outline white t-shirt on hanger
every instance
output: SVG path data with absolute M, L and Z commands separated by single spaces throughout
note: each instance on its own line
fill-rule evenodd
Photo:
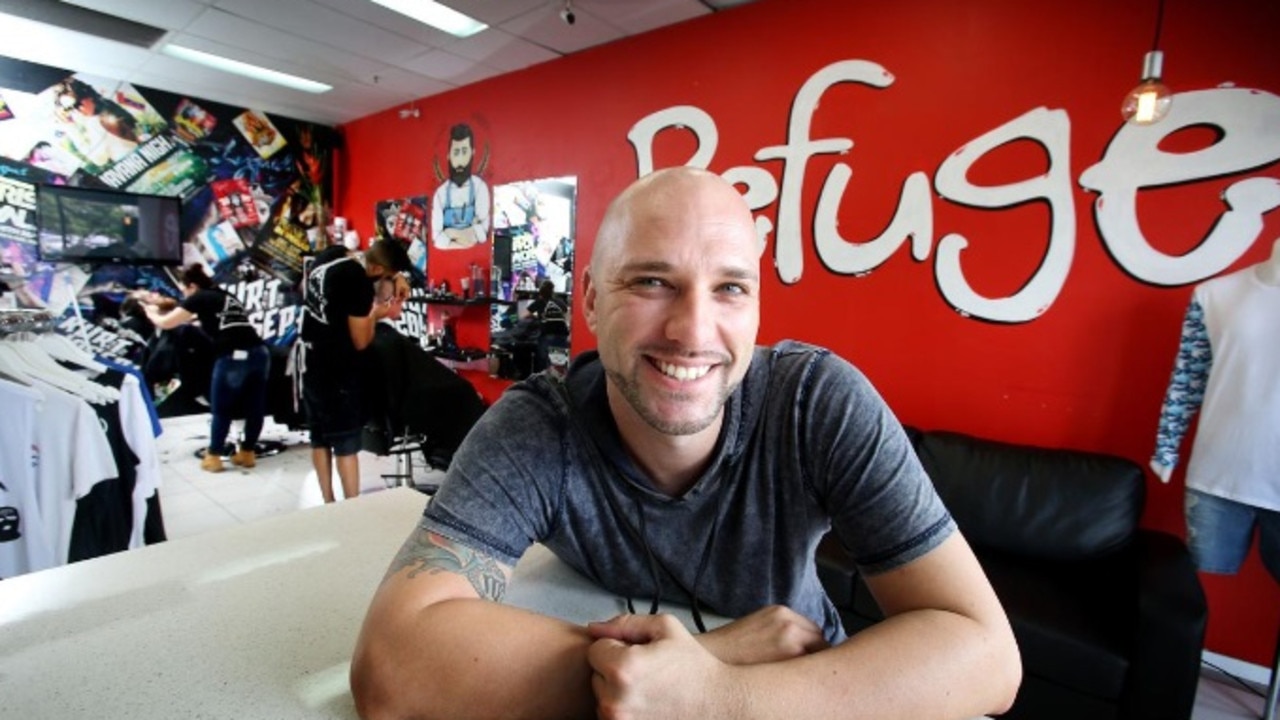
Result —
M 34 460 L 38 414 L 42 396 L 28 387 L 0 379 L 0 405 L 5 409 L 0 414 L 0 579 L 45 569 L 55 565 L 52 537 L 45 530 L 37 498 L 37 476 Z

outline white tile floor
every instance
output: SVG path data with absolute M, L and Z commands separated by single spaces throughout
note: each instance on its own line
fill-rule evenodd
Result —
M 185 537 L 244 522 L 322 504 L 319 486 L 312 473 L 307 434 L 268 422 L 261 439 L 284 442 L 286 449 L 280 454 L 260 459 L 252 471 L 228 465 L 224 472 L 215 474 L 202 472 L 194 453 L 208 442 L 208 415 L 165 419 L 163 423 L 165 430 L 157 442 L 164 470 L 161 503 L 166 528 L 169 538 Z M 1263 716 L 1268 670 L 1211 655 L 1211 661 L 1251 680 L 1252 693 L 1207 666 L 1202 674 L 1192 720 L 1255 720 Z M 360 452 L 361 494 L 387 488 L 381 474 L 394 472 L 394 459 Z M 424 470 L 418 461 L 415 474 L 416 482 L 438 481 L 440 473 Z M 334 492 L 340 498 L 340 486 Z
M 258 459 L 256 468 L 246 470 L 227 463 L 222 473 L 204 473 L 194 453 L 208 443 L 208 415 L 165 418 L 158 446 L 163 472 L 161 503 L 167 533 L 170 538 L 180 538 L 231 525 L 322 504 L 320 489 L 313 473 L 306 432 L 293 431 L 268 420 L 261 437 L 263 441 L 280 441 L 286 448 L 279 454 Z M 386 489 L 386 482 L 379 476 L 394 472 L 394 458 L 360 452 L 361 494 Z M 420 454 L 415 461 L 415 480 L 429 483 L 440 474 L 423 469 Z M 342 491 L 334 473 L 335 497 L 342 498 Z M 238 424 L 232 430 L 233 439 L 239 429 Z

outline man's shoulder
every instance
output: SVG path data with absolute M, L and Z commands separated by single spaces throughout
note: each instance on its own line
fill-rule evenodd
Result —
M 585 404 L 591 402 L 595 393 L 595 386 L 602 380 L 603 370 L 596 350 L 587 350 L 576 356 L 571 363 L 567 373 L 562 377 L 552 372 L 543 372 L 537 373 L 516 384 L 510 389 L 520 395 L 528 395 L 527 402 L 536 402 L 548 404 L 559 411 L 569 412 L 571 407 L 579 409 Z
M 747 407 L 754 411 L 763 411 L 766 416 L 785 415 L 787 408 L 813 408 L 818 406 L 829 407 L 832 402 L 838 404 L 860 402 L 870 388 L 865 376 L 852 364 L 828 348 L 792 340 L 784 340 L 770 346 L 758 347 L 743 385 L 743 396 Z
M 356 293 L 368 287 L 369 293 L 372 294 L 372 284 L 361 265 L 353 260 L 349 262 L 345 261 L 337 262 L 329 268 L 324 280 L 326 292 Z
M 756 347 L 750 371 L 759 380 L 771 382 L 781 380 L 794 375 L 803 375 L 841 364 L 849 364 L 827 348 L 795 340 L 782 340 L 772 345 Z

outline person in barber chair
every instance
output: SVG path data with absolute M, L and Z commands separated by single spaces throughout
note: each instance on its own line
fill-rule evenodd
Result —
M 972 718 L 1009 709 L 1021 679 L 1020 657 L 1009 622 L 979 563 L 933 488 L 896 418 L 860 371 L 828 350 L 792 341 L 756 347 L 762 281 L 754 218 L 737 189 L 716 174 L 684 167 L 660 170 L 636 181 L 607 207 L 581 287 L 585 318 L 599 345 L 575 359 L 564 379 L 544 372 L 508 389 L 469 432 L 423 517 L 395 557 L 369 608 L 349 674 L 357 710 L 364 718 L 778 718 Z M 518 560 L 532 543 L 542 543 L 565 563 L 622 599 L 649 598 L 649 615 L 629 614 L 581 626 L 500 603 Z M 830 528 L 839 534 L 888 619 L 849 638 L 817 575 L 814 548 Z M 703 609 L 734 620 L 696 636 L 671 615 L 657 615 L 664 601 L 689 605 L 701 631 Z
M 537 298 L 529 303 L 525 311 L 526 315 L 536 321 L 538 328 L 537 347 L 533 371 L 537 372 L 547 369 L 550 365 L 549 354 L 552 347 L 567 348 L 569 340 L 568 310 L 555 296 L 555 284 L 550 280 L 543 280 L 539 285 Z

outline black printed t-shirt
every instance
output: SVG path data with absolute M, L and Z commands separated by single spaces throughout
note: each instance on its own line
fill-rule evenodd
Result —
M 201 289 L 179 303 L 182 308 L 197 316 L 202 329 L 213 339 L 215 351 L 219 356 L 230 354 L 234 351 L 253 348 L 264 343 L 249 320 L 244 307 L 235 297 L 219 289 Z
M 318 255 L 306 281 L 306 316 L 303 322 L 301 339 L 309 344 L 306 364 L 309 374 L 313 371 L 341 374 L 355 369 L 359 354 L 351 340 L 348 318 L 369 316 L 374 299 L 374 287 L 361 264 L 353 258 L 345 257 L 345 248 L 335 247 Z

